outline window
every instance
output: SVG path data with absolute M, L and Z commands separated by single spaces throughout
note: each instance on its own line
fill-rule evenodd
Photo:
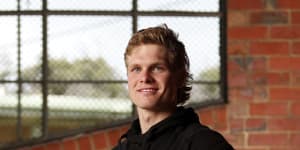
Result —
M 194 77 L 192 95 L 187 105 L 195 107 L 226 102 L 226 80 L 225 29 L 225 0 L 212 0 L 208 1 L 198 0 L 191 1 L 183 0 L 167 0 L 161 1 L 139 0 L 70 0 L 66 1 L 58 0 L 0 0 L 0 7 L 0 127 L 0 148 L 5 147 L 5 143 L 19 143 L 23 141 L 32 141 L 42 138 L 51 138 L 98 127 L 107 127 L 132 118 L 134 114 L 133 107 L 127 95 L 127 86 L 125 66 L 123 60 L 123 53 L 131 34 L 139 29 L 164 23 L 179 33 L 179 37 L 185 44 L 191 63 L 191 71 Z

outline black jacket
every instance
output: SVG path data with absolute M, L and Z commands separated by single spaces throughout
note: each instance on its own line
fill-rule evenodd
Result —
M 197 114 L 190 108 L 186 109 L 182 107 L 179 107 L 174 114 L 150 128 L 145 134 L 141 134 L 139 120 L 135 120 L 130 128 L 127 133 L 122 136 L 119 143 L 113 150 L 233 150 L 233 147 L 224 139 L 222 135 L 212 130 L 207 127 L 200 124 Z

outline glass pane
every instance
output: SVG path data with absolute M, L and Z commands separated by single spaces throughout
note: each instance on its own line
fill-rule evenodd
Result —
M 13 80 L 17 79 L 17 17 L 13 16 L 0 16 L 0 66 L 0 80 Z
M 21 5 L 20 3 L 21 9 L 22 10 L 41 10 L 42 8 L 42 0 L 21 0 Z
M 0 0 L 0 11 L 3 10 L 17 10 L 17 0 Z
M 220 85 L 218 84 L 192 84 L 191 98 L 187 102 L 187 104 L 196 104 L 208 102 L 214 102 L 212 101 L 216 100 L 220 99 Z
M 42 134 L 41 120 L 42 112 L 42 104 L 43 102 L 41 92 L 41 88 L 40 84 L 23 84 L 22 89 L 23 87 L 22 102 L 22 138 L 25 139 L 30 139 L 40 137 Z
M 1 149 L 1 145 L 5 144 L 5 143 L 14 141 L 18 138 L 16 138 L 17 132 L 16 134 L 17 116 L 17 104 L 18 102 L 16 93 L 17 89 L 17 85 L 15 84 L 0 84 L 0 132 L 0 147 Z
M 52 95 L 68 95 L 86 97 L 97 97 L 104 98 L 102 97 L 109 98 L 123 98 L 127 96 L 127 90 L 125 86 L 120 83 L 101 83 L 87 84 L 83 84 L 75 83 L 73 84 L 50 84 L 52 85 L 48 87 L 48 93 Z
M 216 17 L 155 17 L 140 17 L 138 21 L 138 27 L 139 29 L 151 26 L 156 26 L 165 23 L 172 29 L 179 34 L 179 39 L 185 44 L 186 50 L 190 59 L 190 66 L 191 72 L 196 80 L 201 78 L 201 80 L 218 81 L 218 75 L 215 79 L 204 76 L 202 74 L 213 68 L 217 68 L 220 66 L 219 45 L 220 47 L 219 32 L 219 19 Z
M 55 88 L 62 87 L 67 88 L 66 93 L 57 94 L 53 93 L 48 96 L 49 102 L 48 104 L 49 108 L 49 132 L 51 135 L 56 134 L 60 134 L 68 130 L 91 127 L 99 126 L 107 124 L 114 121 L 125 119 L 131 116 L 132 110 L 132 105 L 130 101 L 126 95 L 119 93 L 119 96 L 109 96 L 103 91 L 111 91 L 112 86 L 115 86 L 116 90 L 120 91 L 125 90 L 125 84 L 110 85 L 102 84 L 49 84 L 49 90 Z M 95 93 L 98 91 L 98 94 Z M 123 87 L 122 89 L 119 87 Z
M 161 1 L 143 0 L 138 0 L 138 9 L 141 10 L 153 11 L 160 10 L 165 10 L 184 11 L 218 11 L 219 9 L 219 0 L 189 0 L 191 1 L 183 0 L 165 0 Z
M 52 10 L 129 10 L 132 8 L 131 4 L 132 4 L 131 0 L 66 0 L 48 0 L 48 8 Z
M 123 59 L 123 54 L 128 40 L 131 34 L 131 17 L 117 17 L 109 16 L 101 17 L 79 16 L 66 17 L 64 16 L 53 16 L 49 18 L 49 56 L 50 54 L 49 63 L 49 78 L 56 80 L 101 80 L 124 79 L 126 78 L 126 71 Z
M 21 62 L 22 74 L 22 78 L 26 80 L 40 80 L 41 78 L 41 67 L 42 47 L 42 22 L 41 17 L 37 16 L 22 16 L 21 21 Z

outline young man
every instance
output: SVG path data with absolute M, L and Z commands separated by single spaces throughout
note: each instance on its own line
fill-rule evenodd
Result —
M 129 95 L 132 101 L 136 106 L 138 115 L 138 119 L 133 122 L 131 127 L 126 134 L 122 136 L 119 143 L 113 150 L 233 150 L 232 146 L 218 133 L 199 123 L 198 117 L 192 108 L 185 108 L 179 105 L 183 104 L 189 99 L 191 87 L 190 82 L 192 78 L 189 72 L 189 60 L 184 47 L 183 43 L 179 41 L 176 34 L 165 25 L 153 27 L 141 30 L 134 34 L 130 40 L 126 49 L 124 56 L 127 70 Z

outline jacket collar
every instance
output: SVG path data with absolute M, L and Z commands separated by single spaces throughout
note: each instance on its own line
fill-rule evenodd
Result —
M 181 106 L 176 109 L 175 113 L 150 128 L 146 133 L 142 134 L 141 135 L 141 130 L 140 126 L 139 121 L 138 119 L 134 120 L 131 127 L 128 131 L 128 132 L 121 137 L 125 138 L 129 143 L 144 143 L 144 141 L 148 141 L 162 134 L 162 133 L 167 131 L 167 129 L 172 128 L 175 126 L 184 126 L 191 123 L 198 122 L 199 122 L 199 120 L 198 116 L 194 111 L 192 108 L 185 108 Z

